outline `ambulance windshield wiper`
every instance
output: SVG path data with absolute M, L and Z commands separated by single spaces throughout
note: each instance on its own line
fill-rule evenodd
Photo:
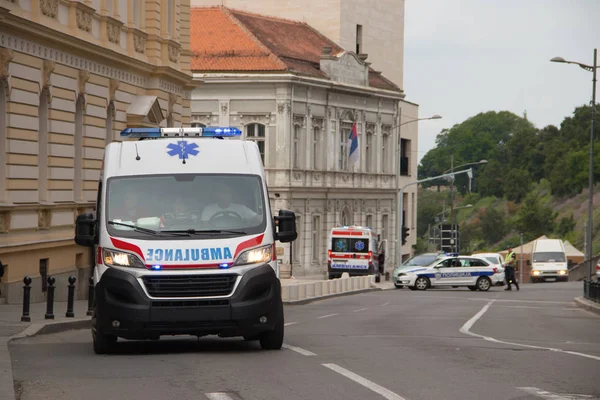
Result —
M 161 232 L 174 233 L 185 233 L 191 235 L 195 235 L 195 234 L 199 235 L 206 234 L 226 234 L 230 233 L 234 234 L 238 234 L 242 235 L 247 234 L 245 231 L 241 230 L 202 230 L 188 229 L 186 230 L 164 230 Z
M 139 227 L 134 225 L 113 221 L 108 221 L 108 224 L 122 226 L 131 228 L 135 231 L 142 233 L 146 233 L 149 234 L 163 236 L 159 234 L 166 233 L 171 233 L 175 236 L 189 236 L 189 232 L 183 231 L 156 231 L 151 229 Z
M 112 225 L 116 225 L 131 228 L 138 232 L 150 234 L 155 234 L 159 233 L 157 231 L 145 228 L 138 227 L 132 224 L 123 223 L 114 221 L 108 221 L 108 224 Z

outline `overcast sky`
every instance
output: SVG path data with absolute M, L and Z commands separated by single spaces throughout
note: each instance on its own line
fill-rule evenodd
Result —
M 408 101 L 419 103 L 419 118 L 438 114 L 444 119 L 419 122 L 419 162 L 426 152 L 435 146 L 435 138 L 439 132 L 481 112 L 506 110 L 521 115 L 527 110 L 528 119 L 540 128 L 550 124 L 559 125 L 563 118 L 570 115 L 575 107 L 591 102 L 592 74 L 574 65 L 551 63 L 550 58 L 557 56 L 591 65 L 593 61 L 593 48 L 600 48 L 600 0 L 406 0 L 404 86 Z M 598 84 L 597 101 L 600 101 L 600 84 Z

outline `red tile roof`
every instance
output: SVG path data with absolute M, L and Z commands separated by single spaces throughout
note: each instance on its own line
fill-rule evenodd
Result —
M 219 7 L 191 8 L 191 49 L 194 54 L 192 58 L 192 70 L 198 72 L 208 72 L 227 71 L 288 72 L 328 79 L 327 75 L 320 69 L 320 58 L 324 47 L 332 47 L 332 56 L 342 53 L 344 49 L 305 23 Z M 399 91 L 398 87 L 378 72 L 370 68 L 369 77 L 369 85 L 376 88 Z

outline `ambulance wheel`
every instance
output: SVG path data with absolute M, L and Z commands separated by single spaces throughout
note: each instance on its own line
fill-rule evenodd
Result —
M 398 289 L 402 289 L 403 287 L 403 285 L 399 284 L 394 284 L 395 288 Z
M 477 291 L 477 286 L 469 286 L 469 288 L 468 286 L 469 290 L 473 291 Z
M 96 354 L 108 354 L 112 353 L 115 349 L 117 341 L 117 336 L 111 335 L 107 335 L 101 332 L 97 327 L 96 311 L 94 309 L 92 317 L 92 327 L 93 349 Z
M 490 288 L 492 284 L 490 279 L 486 277 L 480 277 L 477 281 L 476 286 L 478 290 L 483 291 L 488 291 Z
M 426 277 L 418 277 L 415 282 L 415 288 L 418 290 L 425 290 L 430 286 L 430 282 L 428 278 Z
M 277 319 L 274 330 L 261 333 L 259 337 L 260 345 L 263 350 L 278 350 L 282 348 L 284 335 L 284 321 L 283 306 L 280 301 L 277 314 Z

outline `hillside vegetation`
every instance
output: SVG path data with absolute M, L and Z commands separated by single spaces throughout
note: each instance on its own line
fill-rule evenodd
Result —
M 591 122 L 591 107 L 583 106 L 575 109 L 572 116 L 565 118 L 559 127 L 549 126 L 539 129 L 526 119 L 506 111 L 481 113 L 440 133 L 436 140 L 436 146 L 424 156 L 419 167 L 419 179 L 440 175 L 450 169 L 452 156 L 455 167 L 487 159 L 487 164 L 473 165 L 474 176 L 469 193 L 468 177 L 464 173 L 455 178 L 455 208 L 470 204 L 474 207 L 456 210 L 456 221 L 461 226 L 461 252 L 500 250 L 520 244 L 520 233 L 526 242 L 542 235 L 568 240 L 583 252 L 584 244 L 584 225 L 587 220 L 589 145 Z M 447 210 L 450 206 L 449 182 L 441 180 L 427 183 L 420 188 L 418 210 L 418 250 L 425 250 L 428 226 L 436 224 L 436 215 L 441 212 L 444 202 Z M 595 183 L 593 245 L 594 254 L 600 252 L 600 197 L 597 183 L 600 179 L 600 143 L 596 140 L 594 150 L 594 179 Z

